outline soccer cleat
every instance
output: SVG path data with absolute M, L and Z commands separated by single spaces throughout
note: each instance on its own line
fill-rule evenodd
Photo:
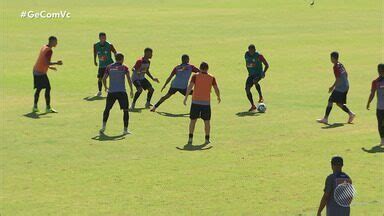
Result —
M 135 103 L 132 103 L 130 109 L 131 110 L 135 110 Z
M 57 110 L 54 109 L 50 107 L 47 107 L 46 109 L 46 113 L 58 113 Z
M 210 142 L 210 140 L 208 139 L 206 139 L 204 144 L 209 144 Z
M 123 131 L 123 135 L 127 135 L 131 134 L 130 130 L 129 132 L 128 129 L 124 129 Z
M 153 106 L 150 102 L 148 102 L 145 104 L 145 108 L 147 108 L 147 109 Z
M 94 96 L 101 97 L 102 96 L 102 92 L 100 91 Z
M 157 107 L 155 106 L 154 105 L 150 111 L 152 112 L 155 112 Z
M 100 135 L 103 135 L 105 131 L 105 127 L 104 127 L 100 129 L 99 132 Z
M 319 123 L 328 124 L 328 119 L 324 118 L 322 119 L 317 119 L 318 124 Z
M 255 111 L 257 108 L 255 105 L 251 105 L 253 106 L 249 109 L 249 112 Z
M 36 113 L 40 111 L 39 110 L 38 107 L 36 107 L 34 106 L 32 110 L 32 112 Z
M 263 97 L 260 97 L 258 103 L 263 103 L 264 101 Z
M 352 112 L 349 116 L 348 123 L 351 124 L 352 124 L 354 119 L 356 115 L 353 113 Z

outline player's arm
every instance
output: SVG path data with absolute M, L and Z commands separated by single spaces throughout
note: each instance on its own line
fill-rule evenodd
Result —
M 107 67 L 106 71 L 102 79 L 102 82 L 105 90 L 107 93 L 108 87 L 107 86 L 107 82 L 106 81 L 109 75 L 109 67 Z
M 269 68 L 269 65 L 267 61 L 262 54 L 261 56 L 260 54 L 260 59 L 262 63 L 264 66 L 263 74 L 264 73 L 265 74 Z
M 371 93 L 370 94 L 368 98 L 368 103 L 367 101 L 366 109 L 369 110 L 370 106 L 371 103 L 374 98 L 376 92 L 376 88 L 375 83 L 372 83 Z
M 51 50 L 47 52 L 46 55 L 46 59 L 48 66 L 55 65 L 61 65 L 63 64 L 61 60 L 60 60 L 56 62 L 51 62 L 52 52 L 52 50 Z M 54 67 L 48 67 L 51 69 L 56 70 L 56 68 Z
M 213 80 L 213 86 L 215 93 L 217 97 L 218 103 L 220 103 L 221 102 L 220 91 L 215 78 Z
M 115 56 L 117 53 L 116 49 L 115 48 L 112 44 L 110 44 L 111 48 L 111 52 L 114 53 Z
M 321 199 L 317 214 L 317 216 L 321 216 L 321 213 L 324 208 L 325 207 L 328 200 L 329 200 L 330 194 L 331 193 L 325 192 L 324 193 Z
M 146 73 L 152 80 L 158 83 L 159 83 L 159 79 L 155 77 L 154 78 L 148 69 L 146 72 Z
M 340 82 L 340 78 L 338 77 L 337 76 L 334 82 L 329 88 L 329 93 L 333 91 L 334 90 L 336 85 Z
M 96 44 L 94 44 L 93 49 L 94 63 L 95 66 L 98 66 L 97 59 L 97 55 Z
M 188 97 L 190 94 L 195 84 L 195 81 L 193 76 L 192 78 L 189 85 L 188 85 L 185 97 L 183 102 L 184 104 L 185 106 L 188 98 Z
M 174 68 L 174 69 L 169 76 L 165 82 L 161 90 L 162 92 L 164 90 L 167 85 L 171 80 L 174 75 L 175 77 L 176 72 L 176 68 Z
M 132 81 L 130 75 L 129 69 L 127 67 L 127 71 L 126 76 L 129 86 L 130 90 L 130 97 L 133 98 L 133 90 Z

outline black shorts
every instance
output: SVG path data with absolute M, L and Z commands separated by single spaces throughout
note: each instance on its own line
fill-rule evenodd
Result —
M 330 102 L 337 103 L 346 104 L 347 100 L 347 95 L 348 91 L 346 92 L 333 91 L 331 95 L 330 96 L 328 101 Z
M 192 103 L 191 105 L 190 114 L 190 119 L 196 120 L 194 119 L 202 118 L 204 120 L 210 120 L 211 118 L 211 109 L 210 105 L 201 105 Z
M 50 83 L 50 82 L 47 75 L 45 74 L 43 75 L 33 75 L 34 77 L 34 89 L 44 89 L 44 88 L 46 89 L 51 88 Z
M 105 73 L 106 69 L 105 67 L 99 67 L 98 70 L 97 78 L 103 78 Z
M 248 76 L 248 79 L 247 77 L 245 88 L 251 88 L 254 84 L 258 82 L 262 79 L 262 75 L 260 74 L 261 75 L 257 74 L 256 74 L 254 75 Z
M 129 104 L 128 100 L 128 96 L 126 92 L 111 92 L 113 93 L 108 93 L 106 101 L 106 109 L 111 109 L 113 106 L 116 100 L 118 100 L 120 107 L 120 109 L 124 110 L 128 110 Z
M 147 90 L 151 88 L 152 88 L 152 86 L 150 82 L 145 78 L 141 80 L 135 80 L 133 83 L 137 90 L 141 88 L 145 90 Z
M 185 96 L 187 91 L 186 87 L 185 89 L 171 88 L 173 87 L 171 87 L 168 92 L 169 95 L 172 95 L 176 93 L 177 92 L 178 92 L 183 95 Z M 192 90 L 190 94 L 194 93 L 193 92 L 193 90 Z

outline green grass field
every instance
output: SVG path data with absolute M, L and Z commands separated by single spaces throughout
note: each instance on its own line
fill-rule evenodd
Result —
M 384 212 L 384 161 L 382 152 L 368 153 L 361 148 L 370 149 L 378 144 L 374 102 L 371 111 L 364 110 L 371 82 L 376 76 L 377 64 L 384 60 L 384 12 L 383 2 L 379 0 L 319 0 L 312 8 L 306 0 L 250 0 L 232 1 L 228 0 L 160 1 L 151 0 L 131 1 L 119 0 L 103 1 L 39 1 L 1 0 L 0 47 L 1 76 L 0 80 L 1 106 L 0 160 L 1 166 L 0 215 L 287 215 L 315 215 L 322 193 L 326 176 L 331 173 L 329 161 L 333 154 L 343 155 L 345 162 L 344 170 L 352 177 L 358 193 L 351 210 L 353 215 L 382 216 Z M 111 113 L 106 134 L 112 138 L 97 141 L 105 100 L 88 101 L 83 99 L 96 94 L 96 68 L 93 64 L 92 47 L 100 31 L 105 31 L 117 50 L 125 54 L 127 66 L 132 66 L 147 45 L 155 49 L 150 71 L 163 82 L 155 85 L 154 103 L 161 97 L 160 88 L 174 66 L 179 63 L 181 54 L 188 53 L 194 65 L 206 60 L 210 65 L 210 72 L 215 75 L 222 92 L 222 104 L 213 103 L 212 136 L 212 148 L 200 151 L 182 151 L 175 148 L 186 144 L 189 118 L 177 115 L 188 113 L 189 107 L 182 104 L 182 95 L 176 95 L 160 107 L 158 111 L 176 115 L 172 117 L 144 110 L 131 114 L 130 127 L 133 135 L 112 139 L 122 132 L 122 114 L 115 105 Z M 315 119 L 323 116 L 328 97 L 327 90 L 334 80 L 328 54 L 337 49 L 349 74 L 351 86 L 348 101 L 351 109 L 357 113 L 355 124 L 329 128 L 316 123 Z M 32 68 L 40 48 L 50 35 L 57 35 L 60 44 L 54 51 L 53 60 L 63 60 L 64 64 L 58 71 L 49 73 L 52 87 L 52 104 L 60 113 L 29 118 L 33 100 L 32 79 Z M 262 85 L 268 109 L 266 114 L 241 116 L 236 115 L 250 108 L 243 89 L 247 74 L 242 57 L 249 43 L 254 43 L 269 61 L 271 67 Z M 19 14 L 25 10 L 70 11 L 71 19 L 22 19 Z M 333 123 L 345 123 L 348 116 L 335 106 L 329 120 Z M 204 143 L 203 123 L 198 121 L 194 145 Z M 144 107 L 145 99 L 144 93 L 138 101 L 137 107 Z M 43 93 L 40 99 L 40 109 L 45 110 Z

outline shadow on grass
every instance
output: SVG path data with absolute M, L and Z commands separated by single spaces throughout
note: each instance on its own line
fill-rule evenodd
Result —
M 209 143 L 205 143 L 200 145 L 196 145 L 188 144 L 183 146 L 183 148 L 177 147 L 176 148 L 176 149 L 186 151 L 195 151 L 208 150 L 212 148 L 214 146 L 205 147 L 210 144 Z
M 116 141 L 125 139 L 125 135 L 124 134 L 113 136 L 109 136 L 105 134 L 100 134 L 98 135 L 93 137 L 90 139 L 101 141 Z
M 181 114 L 176 114 L 165 112 L 157 112 L 159 115 L 169 117 L 189 117 L 189 113 Z
M 239 112 L 235 114 L 239 117 L 254 116 L 258 116 L 261 114 L 258 112 L 247 111 L 243 112 Z
M 46 115 L 49 113 L 41 113 L 32 112 L 22 115 L 28 118 L 36 119 L 45 118 L 50 118 L 51 116 Z
M 88 96 L 84 98 L 83 99 L 83 100 L 88 101 L 95 101 L 102 100 L 106 99 L 106 97 L 100 96 Z
M 371 153 L 384 153 L 384 146 L 376 145 L 378 146 L 374 146 L 370 149 L 361 148 L 364 152 Z
M 326 126 L 323 126 L 322 129 L 331 129 L 341 127 L 345 125 L 345 123 L 334 123 L 332 124 L 326 124 Z
M 145 110 L 148 108 L 137 108 L 133 109 L 129 109 L 129 112 L 140 113 L 143 111 L 141 110 Z

